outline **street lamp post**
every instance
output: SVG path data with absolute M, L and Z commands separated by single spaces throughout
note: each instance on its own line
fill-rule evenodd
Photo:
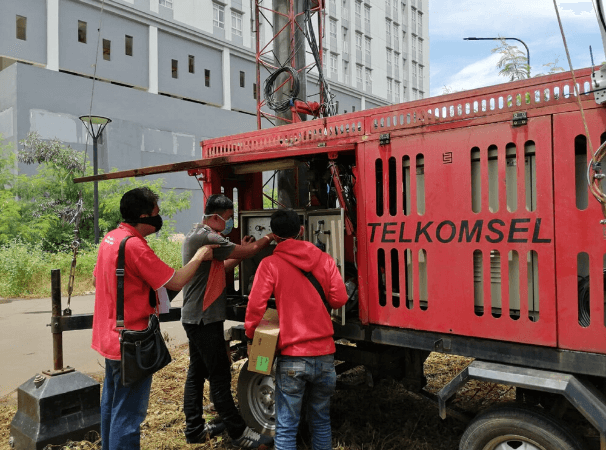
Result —
M 492 38 L 485 38 L 471 37 L 467 37 L 469 38 L 464 38 L 464 40 L 515 40 L 521 43 L 525 47 L 527 54 L 527 68 L 528 76 L 530 79 L 530 58 L 528 46 L 520 39 L 516 38 L 508 37 L 500 38 L 502 37 Z
M 88 133 L 93 138 L 93 165 L 94 175 L 98 175 L 98 167 L 97 144 L 98 139 L 103 132 L 107 124 L 111 122 L 111 119 L 104 117 L 87 115 L 79 117 L 85 126 Z M 98 182 L 94 180 L 94 226 L 95 244 L 99 244 L 99 226 L 98 219 L 99 221 L 98 198 Z

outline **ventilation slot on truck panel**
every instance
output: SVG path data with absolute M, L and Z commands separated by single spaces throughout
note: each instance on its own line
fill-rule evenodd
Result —
M 403 214 L 407 216 L 410 215 L 411 202 L 410 191 L 411 186 L 410 171 L 410 157 L 406 155 L 402 159 L 402 172 L 403 196 L 402 194 L 403 204 L 402 206 L 403 210 Z
M 507 210 L 514 213 L 517 209 L 517 150 L 515 144 L 511 143 L 506 146 L 506 159 L 505 178 L 506 194 Z
M 531 212 L 536 210 L 537 195 L 536 176 L 535 144 L 532 140 L 525 143 L 525 177 L 526 209 Z
M 574 159 L 575 191 L 576 205 L 577 209 L 582 210 L 587 209 L 588 203 L 587 172 L 588 157 L 587 152 L 587 140 L 585 136 L 581 135 L 575 137 L 574 144 Z
M 415 304 L 422 311 L 428 310 L 429 305 L 428 290 L 427 253 L 426 249 L 418 249 L 417 260 L 413 259 L 413 250 L 405 249 L 402 254 L 398 249 L 392 249 L 388 251 L 384 249 L 378 249 L 377 254 L 378 272 L 378 298 L 380 307 L 390 306 L 394 308 L 399 308 L 404 304 L 409 311 L 415 309 Z M 414 264 L 417 264 L 418 299 L 414 297 Z

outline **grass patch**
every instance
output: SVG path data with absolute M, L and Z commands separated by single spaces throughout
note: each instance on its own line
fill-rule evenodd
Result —
M 73 252 L 48 253 L 42 250 L 42 245 L 38 244 L 34 245 L 25 243 L 20 240 L 15 240 L 8 244 L 0 247 L 0 298 L 36 298 L 49 297 L 51 293 L 51 270 L 58 268 L 61 272 L 61 287 L 62 295 L 67 295 L 70 274 L 73 256 Z M 74 288 L 73 295 L 82 295 L 94 291 L 92 274 L 96 262 L 98 246 L 85 246 L 78 251 L 74 280 Z M 148 241 L 151 247 L 161 259 L 176 270 L 181 267 L 181 243 L 165 237 L 159 237 L 152 236 Z

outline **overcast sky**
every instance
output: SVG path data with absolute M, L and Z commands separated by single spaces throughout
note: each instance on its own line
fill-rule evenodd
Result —
M 430 72 L 430 96 L 442 95 L 445 85 L 455 91 L 471 89 L 506 82 L 506 78 L 499 76 L 496 66 L 499 56 L 490 52 L 499 43 L 496 41 L 464 41 L 463 37 L 515 37 L 525 42 L 530 51 L 531 75 L 549 70 L 542 65 L 558 60 L 558 65 L 569 71 L 569 66 L 552 0 L 429 0 Z M 574 69 L 591 66 L 590 45 L 592 49 L 595 65 L 606 61 L 596 15 L 591 0 L 557 0 L 559 10 Z M 525 52 L 524 45 L 512 40 L 508 44 L 516 45 Z

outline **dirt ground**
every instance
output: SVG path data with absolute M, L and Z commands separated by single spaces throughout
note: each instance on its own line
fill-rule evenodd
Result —
M 363 369 L 356 369 L 346 375 L 359 381 L 358 385 L 337 391 L 332 401 L 331 413 L 333 434 L 333 450 L 457 450 L 460 438 L 466 428 L 464 423 L 450 417 L 445 420 L 439 418 L 436 405 L 423 396 L 406 391 L 399 382 L 383 380 L 370 387 Z M 183 388 L 186 375 L 188 358 L 187 345 L 173 349 L 173 363 L 154 376 L 148 415 L 142 427 L 142 449 L 209 449 L 223 450 L 230 449 L 229 439 L 225 433 L 203 444 L 187 445 L 183 433 L 185 422 L 182 407 Z M 499 402 L 515 400 L 515 389 L 507 386 L 471 381 L 458 393 L 452 405 L 472 414 L 489 405 Z M 433 394 L 469 363 L 472 359 L 433 353 L 425 363 L 425 372 L 428 382 L 427 390 Z M 10 423 L 16 411 L 15 402 L 8 397 L 0 401 L 0 450 L 9 450 Z M 586 424 L 572 411 L 567 421 L 574 423 L 579 433 L 591 438 L 596 436 L 596 430 Z M 52 450 L 100 450 L 100 443 L 83 441 L 62 446 L 54 446 Z M 243 362 L 239 361 L 233 365 L 232 390 L 235 398 L 238 372 Z M 305 450 L 311 449 L 310 445 L 303 440 L 298 448 Z M 93 376 L 102 382 L 101 375 Z M 209 413 L 207 420 L 214 417 Z

